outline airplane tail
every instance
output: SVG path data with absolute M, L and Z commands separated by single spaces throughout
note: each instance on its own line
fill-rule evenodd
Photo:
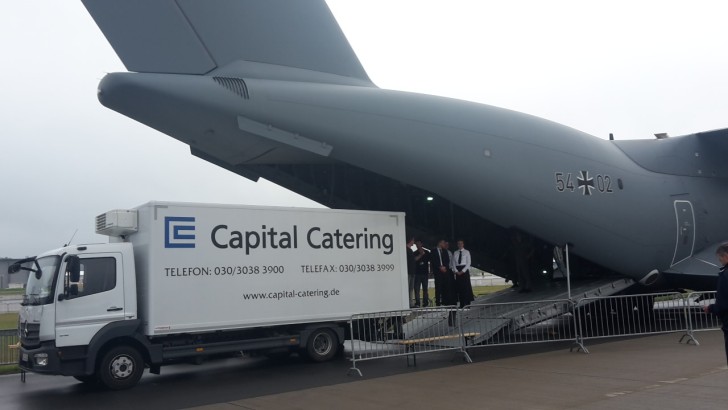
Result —
M 364 70 L 324 0 L 81 0 L 129 72 L 243 76 L 250 78 L 263 78 L 370 86 L 374 86 Z
M 671 137 L 658 140 L 633 140 L 615 141 L 615 144 L 621 148 L 625 154 L 642 167 L 651 171 L 665 174 L 707 178 L 728 179 L 728 163 L 725 159 L 728 154 L 728 128 L 724 128 L 676 137 Z

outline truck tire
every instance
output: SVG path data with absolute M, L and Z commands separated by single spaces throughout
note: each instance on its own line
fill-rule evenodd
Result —
M 100 381 L 104 386 L 112 390 L 120 390 L 132 387 L 140 380 L 144 370 L 144 362 L 142 356 L 135 348 L 128 346 L 117 346 L 108 351 L 103 357 L 99 364 L 97 374 Z
M 330 328 L 320 328 L 313 331 L 309 336 L 306 347 L 306 354 L 311 361 L 320 362 L 328 361 L 333 358 L 339 349 L 339 342 L 335 333 Z

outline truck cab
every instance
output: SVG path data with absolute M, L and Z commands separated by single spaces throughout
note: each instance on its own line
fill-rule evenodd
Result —
M 30 273 L 19 315 L 20 351 L 20 367 L 26 370 L 41 373 L 69 375 L 81 378 L 96 373 L 98 353 L 109 347 L 105 342 L 111 341 L 120 328 L 130 329 L 138 327 L 136 295 L 136 278 L 134 274 L 134 255 L 130 242 L 63 247 L 20 262 L 17 269 L 25 262 Z

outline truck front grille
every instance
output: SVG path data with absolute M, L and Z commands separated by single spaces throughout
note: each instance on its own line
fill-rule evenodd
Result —
M 19 328 L 20 336 L 21 343 L 23 347 L 28 348 L 32 348 L 36 347 L 40 345 L 40 323 L 25 323 L 21 323 Z

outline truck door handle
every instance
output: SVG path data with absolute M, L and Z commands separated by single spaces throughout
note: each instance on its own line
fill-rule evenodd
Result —
M 113 306 L 109 308 L 108 307 L 107 312 L 119 311 L 124 309 L 121 307 L 117 307 Z

